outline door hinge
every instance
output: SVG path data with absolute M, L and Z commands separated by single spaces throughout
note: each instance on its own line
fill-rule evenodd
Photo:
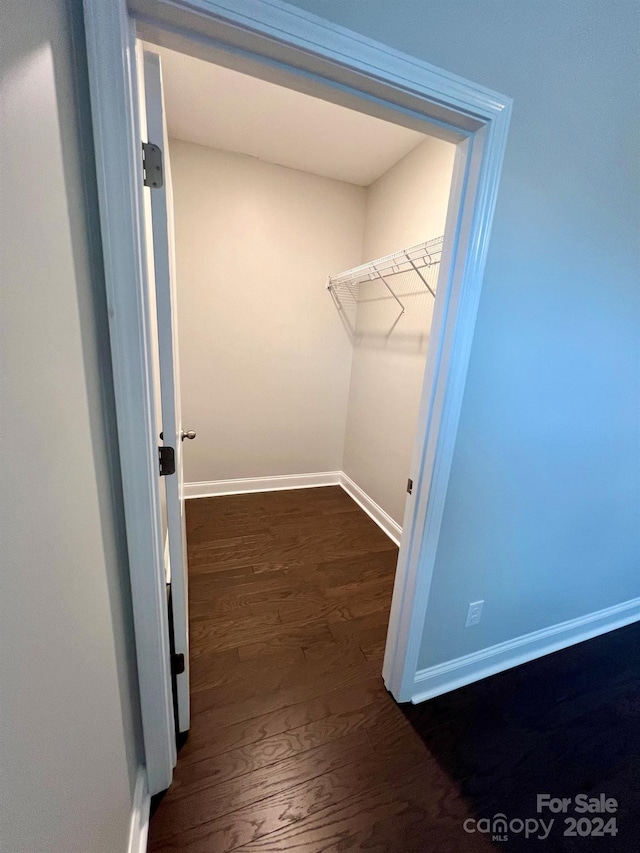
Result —
M 407 482 L 407 492 L 408 494 L 412 494 L 413 485 L 413 481 L 410 477 Z
M 163 185 L 163 160 L 162 151 L 159 146 L 152 143 L 142 143 L 143 156 L 142 160 L 143 166 L 143 185 L 153 188 L 161 188 Z
M 183 653 L 171 653 L 171 671 L 173 675 L 177 675 L 181 674 L 185 672 L 185 657 Z
M 159 464 L 159 470 L 160 476 L 167 476 L 175 473 L 175 452 L 173 447 L 169 446 L 158 446 Z

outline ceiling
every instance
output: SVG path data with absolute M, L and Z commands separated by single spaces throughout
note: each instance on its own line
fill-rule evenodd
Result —
M 152 46 L 162 57 L 164 88 L 169 136 L 214 148 L 246 154 L 268 162 L 367 187 L 425 138 L 422 133 L 232 70 L 163 48 Z

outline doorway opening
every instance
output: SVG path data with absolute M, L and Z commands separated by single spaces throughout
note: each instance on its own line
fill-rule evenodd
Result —
M 348 657 L 382 668 L 397 555 L 407 503 L 411 501 L 417 426 L 421 399 L 430 395 L 425 372 L 455 160 L 454 142 L 408 127 L 189 55 L 146 44 L 145 65 L 160 58 L 166 127 L 164 179 L 171 187 L 176 282 L 173 324 L 177 332 L 181 422 L 198 437 L 181 445 L 189 556 L 191 700 L 195 710 L 219 699 L 218 670 L 273 652 L 263 665 L 283 666 L 285 661 Z M 188 715 L 178 709 L 181 730 L 188 728 Z M 166 391 L 158 381 L 157 397 Z
M 146 0 L 116 7 L 96 0 L 85 0 L 87 42 L 96 150 L 113 365 L 141 695 L 147 776 L 151 794 L 168 787 L 175 760 L 170 681 L 170 651 L 158 476 L 157 423 L 153 413 L 151 299 L 144 270 L 155 249 L 143 237 L 149 204 L 144 198 L 140 142 L 147 138 L 137 95 L 145 88 L 135 47 L 135 36 L 152 45 L 160 45 L 406 128 L 455 143 L 453 179 L 438 278 L 414 450 L 410 471 L 413 484 L 402 523 L 403 532 L 382 672 L 386 686 L 399 702 L 418 697 L 418 661 L 433 567 L 510 112 L 509 99 L 358 36 L 272 0 L 212 4 L 199 0 Z M 383 304 L 406 307 L 407 295 L 397 293 L 405 272 L 376 265 L 375 281 L 356 282 L 356 322 L 349 324 L 347 307 L 336 288 L 325 291 L 353 353 L 366 340 L 388 334 L 388 317 L 378 325 Z M 326 282 L 337 286 L 360 265 L 357 258 L 322 274 L 339 277 Z M 403 245 L 371 260 L 396 263 L 399 254 L 415 262 L 412 246 Z M 350 485 L 341 470 L 304 472 L 338 478 L 304 485 Z M 171 557 L 172 587 L 184 572 L 184 561 Z M 174 452 L 188 435 L 176 418 Z M 185 673 L 178 675 L 178 689 L 187 682 Z M 172 267 L 165 250 L 164 273 Z M 185 493 L 170 487 L 182 503 Z M 373 289 L 371 301 L 359 298 Z M 251 243 L 243 251 L 251 257 Z

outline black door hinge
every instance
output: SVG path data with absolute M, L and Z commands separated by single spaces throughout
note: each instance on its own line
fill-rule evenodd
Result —
M 173 675 L 178 675 L 184 673 L 185 669 L 185 658 L 184 654 L 173 653 L 171 656 L 171 671 Z
M 143 156 L 142 160 L 143 164 L 143 185 L 153 188 L 161 188 L 163 185 L 163 160 L 162 151 L 159 146 L 152 143 L 142 143 Z
M 160 476 L 167 476 L 175 473 L 175 452 L 173 447 L 169 446 L 158 446 L 159 464 L 159 470 Z
M 407 492 L 408 494 L 412 494 L 413 485 L 413 481 L 410 477 L 407 482 Z

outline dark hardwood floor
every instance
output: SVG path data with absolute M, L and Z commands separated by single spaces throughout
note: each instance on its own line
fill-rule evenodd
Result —
M 640 851 L 640 775 L 639 626 L 631 626 L 416 706 L 398 706 L 385 690 L 380 676 L 397 549 L 338 486 L 312 489 L 194 500 L 187 503 L 191 626 L 192 729 L 179 757 L 173 784 L 151 819 L 149 853 L 266 853 L 338 851 L 388 851 L 404 853 L 510 850 Z M 573 797 L 581 793 L 617 798 L 617 835 L 564 837 L 564 815 L 536 812 L 536 795 Z M 555 817 L 554 826 L 544 841 L 514 829 L 503 842 L 481 832 L 466 832 L 463 823 L 498 814 L 522 820 Z

